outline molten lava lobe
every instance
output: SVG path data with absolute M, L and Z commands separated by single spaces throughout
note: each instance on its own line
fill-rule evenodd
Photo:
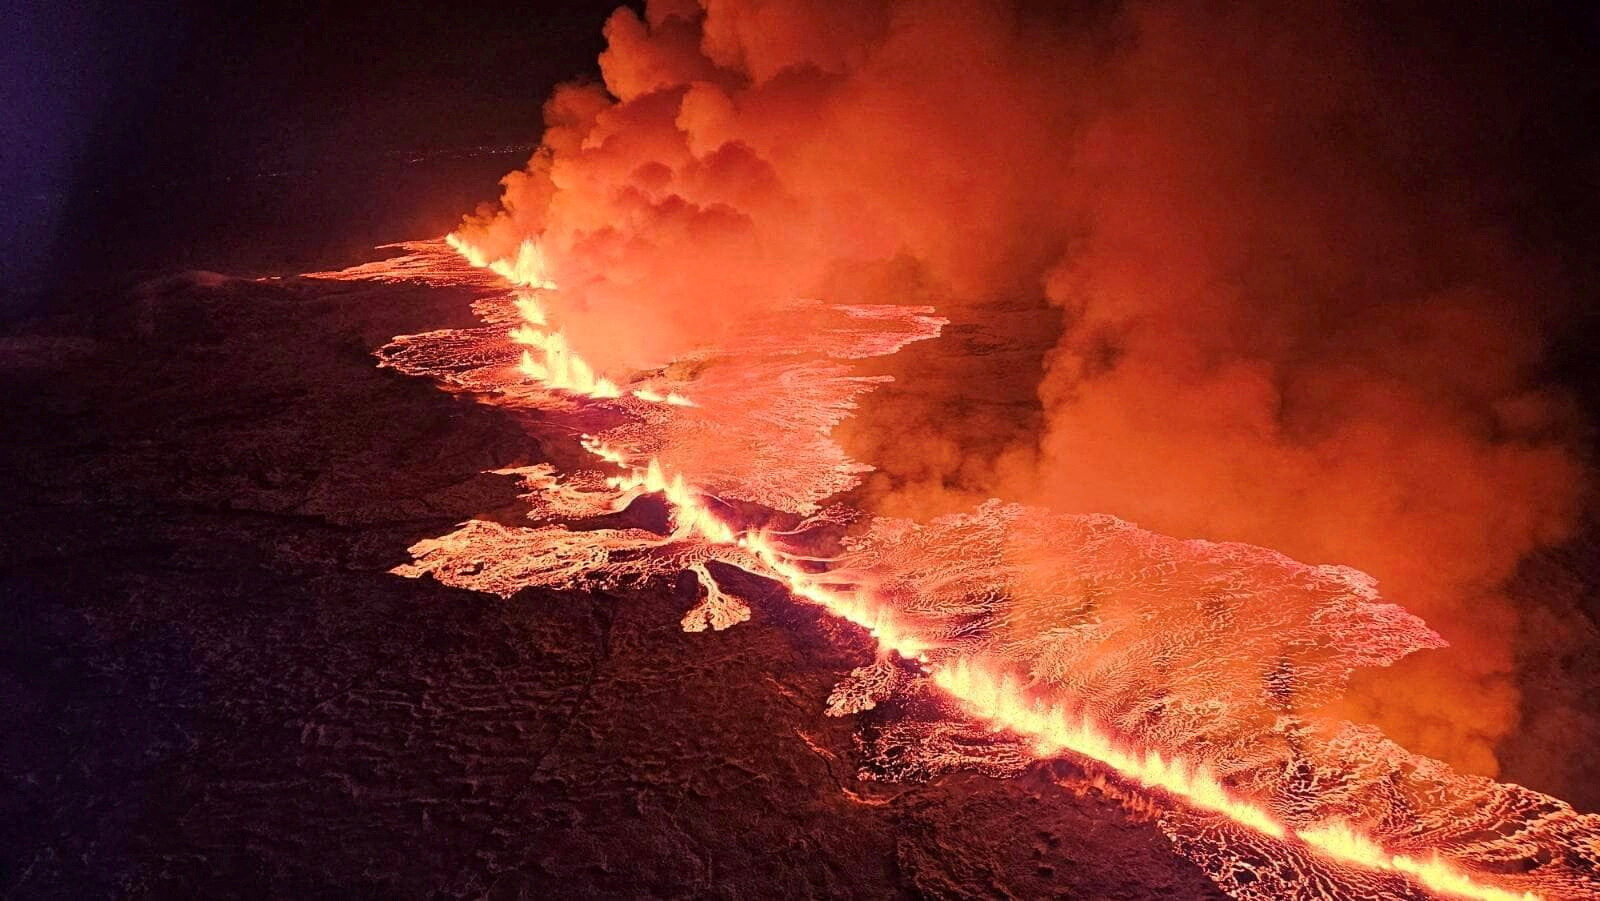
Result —
M 831 716 L 847 716 L 873 709 L 881 702 L 902 691 L 906 682 L 903 668 L 894 661 L 881 659 L 869 665 L 855 668 L 831 693 L 827 702 L 826 713 Z
M 748 620 L 751 616 L 751 610 L 745 602 L 723 590 L 703 563 L 690 564 L 689 570 L 696 575 L 698 585 L 705 592 L 701 601 L 684 615 L 682 626 L 685 632 L 696 632 L 705 631 L 707 627 L 719 631 Z

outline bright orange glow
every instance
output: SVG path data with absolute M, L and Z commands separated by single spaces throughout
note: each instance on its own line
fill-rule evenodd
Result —
M 527 378 L 548 388 L 598 399 L 614 399 L 623 396 L 622 389 L 611 379 L 597 374 L 590 364 L 574 352 L 562 332 L 548 330 L 548 319 L 534 292 L 558 290 L 556 284 L 547 277 L 544 256 L 538 244 L 530 239 L 521 243 L 515 256 L 507 258 L 492 258 L 454 232 L 445 237 L 446 243 L 474 267 L 489 270 L 524 290 L 515 298 L 514 305 L 524 322 L 508 333 L 513 342 L 531 348 L 522 353 L 517 368 Z M 661 393 L 647 386 L 630 391 L 632 396 L 646 402 L 676 406 L 693 406 L 692 401 L 675 391 Z
M 530 239 L 522 241 L 515 256 L 507 258 L 493 258 L 453 233 L 446 236 L 446 242 L 476 268 L 486 268 L 515 285 L 540 290 L 556 290 L 556 284 L 548 279 L 544 256 L 538 244 Z
M 632 395 L 647 402 L 677 406 L 694 406 L 693 402 L 680 394 L 673 392 L 663 394 L 647 387 L 633 390 Z
M 542 354 L 543 360 L 536 359 L 533 352 L 523 351 L 518 368 L 527 377 L 548 387 L 600 399 L 618 398 L 622 392 L 615 383 L 606 378 L 597 376 L 588 364 L 570 351 L 560 333 L 551 333 L 543 336 L 537 345 Z
M 1283 838 L 1287 831 L 1267 810 L 1235 797 L 1208 772 L 1178 759 L 1165 759 L 1156 751 L 1139 752 L 1122 747 L 1088 718 L 1068 716 L 1060 707 L 1047 707 L 1029 700 L 1011 675 L 999 674 L 977 662 L 960 658 L 933 671 L 933 681 L 963 703 L 974 716 L 1034 740 L 1040 754 L 1046 757 L 1066 750 L 1098 761 L 1147 787 L 1161 789 L 1202 809 L 1221 813 L 1236 822 L 1275 838 Z
M 1343 823 L 1332 823 L 1317 828 L 1300 830 L 1296 833 L 1302 840 L 1338 860 L 1380 870 L 1390 870 L 1407 874 L 1426 887 L 1440 893 L 1496 901 L 1522 901 L 1539 897 L 1531 893 L 1516 893 L 1480 884 L 1436 857 L 1424 862 L 1405 855 L 1389 854 L 1370 839 Z

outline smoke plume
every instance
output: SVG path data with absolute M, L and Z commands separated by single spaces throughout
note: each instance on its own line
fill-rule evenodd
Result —
M 944 352 L 912 349 L 896 385 L 842 432 L 854 453 L 882 470 L 864 489 L 879 510 L 916 516 L 962 508 L 992 495 L 1072 512 L 1108 512 L 1170 535 L 1255 542 L 1309 562 L 1357 566 L 1453 644 L 1357 681 L 1342 713 L 1380 726 L 1406 747 L 1481 773 L 1495 773 L 1494 742 L 1518 720 L 1512 666 L 1519 620 L 1502 587 L 1527 551 L 1563 537 L 1580 503 L 1579 421 L 1571 401 L 1542 381 L 1548 339 L 1569 303 L 1559 268 L 1519 229 L 1515 142 L 1524 123 L 1508 61 L 1484 60 L 1418 22 L 1380 22 L 1353 6 L 1088 5 L 1067 12 L 994 2 L 668 1 L 617 11 L 607 23 L 602 83 L 564 86 L 547 103 L 544 143 L 526 170 L 507 177 L 501 205 L 469 220 L 463 234 L 492 255 L 511 255 L 524 238 L 538 238 L 561 299 L 552 314 L 577 351 L 606 373 L 651 368 L 731 331 L 745 317 L 778 315 L 792 298 L 933 303 L 956 320 Z

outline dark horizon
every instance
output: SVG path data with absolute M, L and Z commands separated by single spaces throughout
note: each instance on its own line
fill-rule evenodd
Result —
M 290 5 L 216 5 L 165 1 L 149 5 L 21 3 L 6 52 L 3 105 L 11 125 L 0 165 L 5 171 L 3 234 L 6 312 L 12 315 L 18 293 L 35 297 L 60 284 L 100 283 L 126 272 L 200 268 L 281 273 L 348 262 L 375 243 L 442 234 L 477 204 L 494 199 L 498 177 L 523 163 L 542 131 L 540 102 L 559 81 L 596 76 L 602 23 L 616 2 L 555 2 L 527 12 L 447 5 L 346 3 L 308 10 Z
M 564 0 L 525 11 L 347 2 L 308 12 L 285 3 L 223 7 L 168 0 L 139 8 L 94 3 L 45 4 L 24 0 L 17 7 L 0 100 L 12 127 L 0 163 L 7 173 L 2 238 L 9 293 L 37 293 L 55 278 L 179 267 L 293 268 L 298 260 L 346 259 L 361 244 L 440 232 L 498 193 L 494 183 L 536 144 L 542 130 L 541 103 L 556 83 L 597 77 L 602 24 L 618 0 Z M 1485 121 L 1513 122 L 1520 141 L 1499 160 L 1506 220 L 1534 245 L 1558 248 L 1571 279 L 1586 287 L 1600 284 L 1596 259 L 1600 164 L 1586 133 L 1600 106 L 1600 13 L 1586 3 L 1444 4 L 1427 1 L 1382 7 L 1398 57 L 1425 47 L 1481 69 L 1468 74 L 1494 90 L 1483 95 Z M 408 181 L 403 161 L 421 156 L 432 170 Z

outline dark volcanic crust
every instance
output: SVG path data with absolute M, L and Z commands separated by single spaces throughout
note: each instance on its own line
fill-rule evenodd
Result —
M 685 635 L 677 625 L 689 598 L 671 586 L 616 596 L 526 592 L 507 602 L 388 575 L 409 544 L 473 515 L 515 516 L 513 485 L 480 471 L 536 460 L 538 449 L 509 416 L 374 366 L 369 351 L 397 333 L 472 322 L 459 293 L 415 287 L 181 279 L 94 301 L 95 316 L 59 316 L 0 338 L 4 442 L 0 479 L 8 507 L 0 533 L 0 689 L 8 735 L 1 747 L 0 890 L 6 897 L 185 896 L 655 896 L 1208 897 L 1218 893 L 1155 829 L 1103 797 L 1075 798 L 1038 770 L 1013 781 L 965 775 L 907 787 L 857 781 L 852 723 L 821 715 L 829 689 L 868 654 L 866 643 L 779 596 L 759 599 L 754 621 L 724 633 Z

